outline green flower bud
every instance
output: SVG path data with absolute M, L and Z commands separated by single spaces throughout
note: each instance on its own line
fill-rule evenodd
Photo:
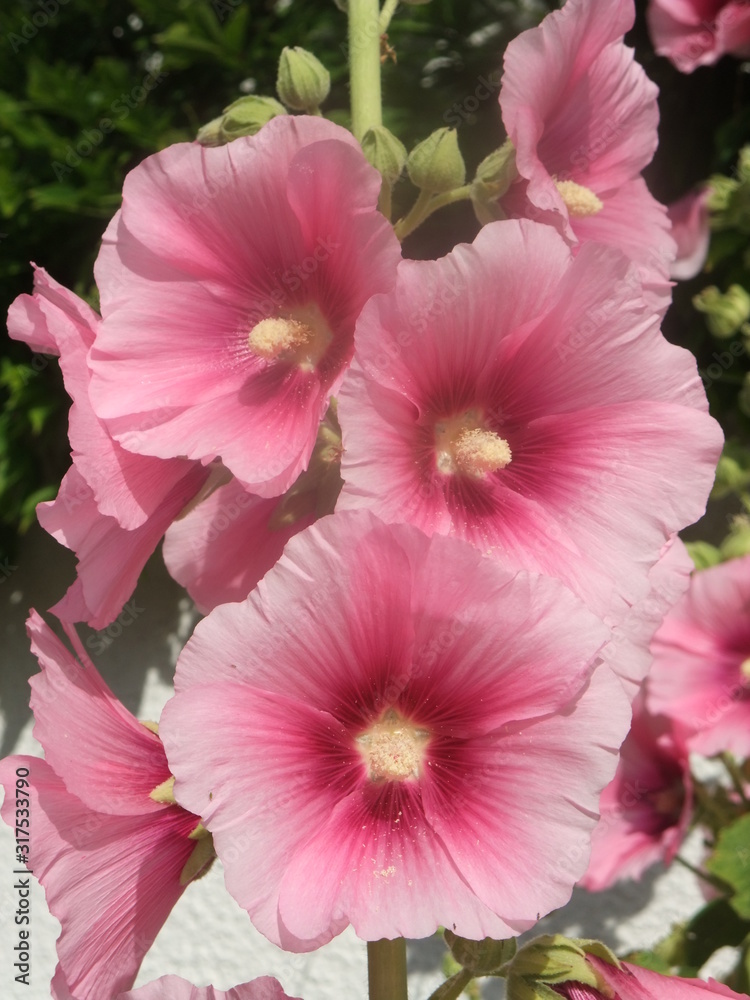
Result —
M 282 51 L 279 62 L 276 87 L 280 99 L 287 107 L 309 113 L 316 112 L 330 92 L 330 74 L 319 60 L 311 53 L 300 47 L 285 47 Z
M 487 193 L 487 195 L 496 198 L 501 197 L 506 193 L 510 186 L 518 177 L 515 158 L 515 149 L 509 138 L 502 146 L 488 155 L 479 165 L 476 172 L 474 183 L 481 186 Z
M 729 534 L 721 544 L 720 553 L 723 560 L 743 557 L 750 554 L 750 519 L 745 515 L 737 515 L 732 521 Z M 748 402 L 750 402 L 750 376 L 746 376 L 743 391 L 748 390 Z M 746 412 L 750 412 L 750 408 Z
M 401 175 L 407 159 L 407 150 L 401 141 L 386 128 L 382 126 L 375 126 L 367 131 L 363 137 L 361 143 L 364 154 L 369 163 L 377 169 L 388 184 L 393 185 Z
M 713 213 L 718 213 L 726 211 L 734 194 L 739 186 L 735 179 L 721 175 L 714 175 L 709 182 L 709 192 L 707 200 L 708 209 Z
M 726 293 L 722 294 L 716 286 L 709 286 L 693 298 L 693 304 L 696 309 L 706 315 L 706 322 L 711 333 L 718 338 L 730 338 L 750 317 L 750 295 L 741 285 L 735 284 L 730 286 Z
M 444 937 L 457 963 L 476 976 L 484 976 L 494 972 L 507 963 L 516 953 L 516 939 L 511 939 L 500 941 L 488 938 L 477 941 L 460 937 L 447 929 L 444 932 Z
M 228 141 L 246 135 L 254 135 L 270 120 L 277 116 L 286 114 L 286 108 L 273 98 L 250 95 L 239 99 L 224 109 L 224 113 L 222 130 Z
M 224 137 L 222 129 L 223 115 L 214 119 L 199 129 L 196 138 L 201 145 L 209 147 L 215 147 L 225 144 L 227 140 Z
M 455 129 L 441 128 L 434 132 L 413 149 L 407 158 L 407 168 L 410 178 L 416 187 L 433 194 L 441 194 L 462 186 L 465 182 L 466 170 L 464 161 L 459 149 Z
M 580 983 L 602 992 L 602 997 L 611 997 L 611 990 L 603 983 L 595 970 L 587 961 L 587 956 L 591 954 L 608 963 L 619 967 L 619 962 L 613 953 L 601 942 L 581 939 L 568 939 L 560 935 L 545 935 L 535 939 L 519 950 L 511 962 L 508 972 L 508 1000 L 544 1000 L 558 995 L 549 987 L 568 982 Z
M 255 135 L 271 118 L 288 113 L 285 108 L 273 98 L 250 95 L 238 99 L 225 108 L 221 116 L 213 120 L 199 130 L 196 140 L 204 146 L 220 146 L 242 136 Z

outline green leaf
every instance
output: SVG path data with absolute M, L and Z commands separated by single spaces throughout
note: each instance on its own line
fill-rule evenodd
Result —
M 708 858 L 705 864 L 707 870 L 727 883 L 735 891 L 730 901 L 733 908 L 740 917 L 750 919 L 750 814 L 745 814 L 720 832 L 713 855 Z

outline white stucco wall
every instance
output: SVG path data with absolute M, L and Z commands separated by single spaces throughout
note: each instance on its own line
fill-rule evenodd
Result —
M 262 938 L 226 891 L 218 863 L 205 878 L 187 889 L 143 963 L 137 986 L 169 973 L 178 974 L 201 986 L 211 983 L 223 990 L 261 975 L 276 975 L 289 995 L 312 1000 L 365 1000 L 367 993 L 365 945 L 348 931 L 316 953 L 305 955 L 286 954 Z M 139 718 L 158 719 L 161 708 L 171 694 L 170 679 L 177 653 L 190 633 L 194 617 L 190 603 L 167 575 L 157 556 L 149 565 L 135 596 L 136 619 L 118 635 L 89 637 L 90 650 L 104 649 L 94 659 L 113 690 Z M 33 531 L 0 586 L 0 635 L 2 639 L 0 695 L 2 753 L 41 753 L 32 735 L 26 678 L 38 669 L 28 647 L 24 624 L 30 605 L 42 612 L 61 597 L 73 576 L 73 559 L 38 529 Z M 599 937 L 620 951 L 651 945 L 667 932 L 672 922 L 687 918 L 703 901 L 694 877 L 677 866 L 667 873 L 655 869 L 640 884 L 628 883 L 596 896 L 578 890 L 568 906 L 540 923 L 539 930 L 561 930 L 577 936 Z M 42 889 L 34 883 L 31 930 L 31 986 L 14 983 L 14 944 L 19 941 L 13 921 L 18 898 L 14 890 L 14 842 L 12 832 L 0 823 L 0 996 L 5 1000 L 47 1000 L 56 959 L 54 948 L 59 925 L 49 914 Z M 425 1000 L 442 979 L 440 971 L 443 944 L 435 938 L 409 944 L 410 998 Z M 500 981 L 486 981 L 482 996 L 496 1000 L 503 995 Z M 692 856 L 700 856 L 700 844 L 692 844 Z M 712 972 L 724 971 L 718 959 Z

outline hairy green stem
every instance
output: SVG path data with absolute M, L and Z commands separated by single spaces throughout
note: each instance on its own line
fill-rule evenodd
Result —
M 348 6 L 349 20 L 349 55 L 352 131 L 360 142 L 368 129 L 382 124 L 381 73 L 380 52 L 380 16 L 378 0 L 349 0 Z
M 427 1000 L 458 1000 L 461 994 L 464 990 L 474 978 L 472 973 L 466 969 L 462 969 L 452 976 L 437 988 Z
M 400 1 L 401 0 L 385 0 L 380 14 L 379 23 L 380 34 L 385 33 L 396 10 Z
M 406 943 L 402 937 L 392 940 L 384 939 L 367 943 L 369 994 L 370 1000 L 407 1000 Z
M 397 237 L 402 240 L 417 228 L 434 212 L 439 209 L 462 200 L 467 200 L 471 195 L 471 185 L 466 185 L 435 196 L 422 190 L 415 203 L 407 214 L 394 227 Z

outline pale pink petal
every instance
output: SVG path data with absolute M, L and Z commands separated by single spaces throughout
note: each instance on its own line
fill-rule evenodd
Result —
M 654 662 L 648 681 L 648 707 L 654 713 L 668 715 L 687 731 L 689 748 L 706 755 L 728 750 L 742 759 L 750 754 L 750 700 L 747 692 L 750 655 L 750 555 L 694 573 L 688 592 L 674 607 L 652 641 Z
M 687 590 L 694 565 L 684 545 L 676 535 L 665 544 L 660 558 L 648 574 L 649 590 L 647 596 L 636 602 L 615 627 L 612 640 L 603 651 L 603 657 L 623 682 L 626 690 L 632 698 L 636 696 L 651 666 L 653 658 L 650 649 L 650 645 L 656 632 L 662 624 L 667 614 Z
M 235 679 L 239 674 L 266 690 L 286 694 L 292 685 L 297 697 L 326 712 L 334 705 L 352 705 L 353 723 L 366 716 L 384 693 L 396 694 L 404 682 L 406 667 L 412 660 L 414 637 L 413 625 L 405 610 L 410 605 L 411 577 L 408 554 L 396 533 L 370 515 L 353 514 L 324 518 L 289 541 L 284 555 L 243 604 L 219 606 L 197 626 L 180 657 L 180 668 L 175 677 L 176 690 L 183 690 L 192 684 Z M 280 675 L 276 658 L 283 652 L 288 673 Z M 331 665 L 340 659 L 348 665 L 345 671 Z M 320 622 L 325 621 L 328 629 L 321 637 Z
M 278 981 L 270 977 L 261 977 L 226 991 L 216 989 L 212 986 L 196 987 L 186 980 L 174 975 L 167 975 L 138 989 L 121 994 L 116 1000 L 296 1000 L 285 994 Z
M 278 913 L 278 885 L 292 857 L 326 821 L 337 801 L 356 787 L 363 767 L 344 726 L 330 714 L 313 707 L 294 696 L 259 690 L 245 683 L 218 683 L 195 686 L 166 705 L 159 723 L 170 765 L 176 776 L 175 795 L 182 806 L 196 812 L 212 832 L 215 847 L 224 865 L 226 886 L 265 936 L 290 951 L 309 950 L 321 946 L 349 922 L 340 916 L 334 928 L 327 925 L 314 940 L 299 941 L 281 923 Z
M 31 678 L 31 706 L 35 719 L 34 735 L 44 747 L 46 760 L 65 783 L 68 790 L 95 811 L 123 815 L 158 813 L 164 807 L 149 798 L 150 792 L 170 776 L 165 753 L 159 738 L 135 719 L 111 692 L 77 640 L 78 660 L 33 610 L 27 626 L 32 651 L 38 658 L 42 671 Z M 71 638 L 77 638 L 71 628 Z
M 64 598 L 52 610 L 65 622 L 85 621 L 94 628 L 103 628 L 115 619 L 134 590 L 143 567 L 171 522 L 196 494 L 208 475 L 208 471 L 198 465 L 187 466 L 187 472 L 172 488 L 155 515 L 141 526 L 130 531 L 123 529 L 114 518 L 101 515 L 91 488 L 82 477 L 74 464 L 65 476 L 55 500 L 37 505 L 37 516 L 42 527 L 61 543 L 75 552 L 78 559 L 78 577 Z
M 750 15 L 745 0 L 651 0 L 647 12 L 650 33 L 657 53 L 667 57 L 681 72 L 690 73 L 700 66 L 713 64 L 727 52 L 746 59 L 750 54 Z
M 314 511 L 290 522 L 274 516 L 282 503 L 280 498 L 260 498 L 249 493 L 236 478 L 220 487 L 188 513 L 174 522 L 166 532 L 163 548 L 164 561 L 172 577 L 186 589 L 200 610 L 205 613 L 220 604 L 245 599 L 265 573 L 277 562 L 289 538 L 313 522 L 316 517 Z
M 601 976 L 603 981 L 616 991 L 616 995 L 622 1000 L 706 1000 L 707 994 L 742 1000 L 742 996 L 723 984 L 711 979 L 707 982 L 699 979 L 668 976 L 623 961 L 621 970 L 592 955 L 588 955 L 587 960 Z
M 76 1000 L 103 1000 L 131 987 L 143 957 L 184 889 L 179 880 L 181 872 L 195 845 L 188 837 L 197 820 L 176 807 L 164 806 L 156 817 L 108 815 L 94 812 L 66 790 L 65 785 L 44 760 L 18 756 L 0 760 L 0 780 L 6 789 L 1 818 L 15 828 L 17 768 L 28 769 L 30 789 L 25 790 L 31 804 L 31 869 L 44 887 L 50 911 L 63 926 L 57 945 L 59 962 L 52 984 L 52 995 L 61 998 L 73 995 Z
M 500 918 L 469 888 L 440 838 L 427 822 L 419 795 L 407 786 L 386 786 L 378 792 L 372 787 L 343 799 L 295 855 L 284 876 L 279 891 L 279 915 L 285 926 L 300 939 L 315 939 L 343 915 L 350 920 L 357 935 L 366 940 L 404 936 L 420 938 L 431 935 L 437 925 L 450 926 L 458 933 L 475 940 L 488 936 L 500 939 L 514 935 L 519 929 Z
M 58 355 L 61 350 L 58 334 L 59 324 L 67 322 L 79 330 L 83 338 L 88 341 L 86 348 L 91 344 L 99 317 L 83 300 L 53 279 L 43 268 L 32 265 L 34 269 L 34 290 L 32 295 L 19 295 L 8 310 L 8 333 L 14 339 L 25 341 L 33 350 Z
M 618 680 L 606 666 L 596 670 L 586 692 L 567 712 L 502 727 L 471 748 L 477 764 L 484 760 L 484 766 L 465 769 L 476 780 L 463 783 L 461 764 L 445 754 L 440 781 L 434 769 L 422 787 L 425 813 L 430 824 L 446 846 L 459 871 L 484 903 L 502 899 L 505 917 L 518 928 L 531 927 L 550 904 L 537 896 L 539 885 L 557 908 L 570 899 L 570 881 L 579 879 L 587 867 L 591 834 L 598 818 L 599 794 L 615 773 L 619 747 L 630 725 L 630 705 Z M 586 744 L 571 737 L 575 731 L 586 731 Z M 565 790 L 553 796 L 552 789 Z
M 669 216 L 672 224 L 672 234 L 677 246 L 677 256 L 670 269 L 670 276 L 677 280 L 687 280 L 694 277 L 702 270 L 706 260 L 710 241 L 709 216 L 707 204 L 708 188 L 704 187 L 696 191 L 692 191 L 668 207 Z
M 625 878 L 638 879 L 647 868 L 659 860 L 670 863 L 684 840 L 692 815 L 692 786 L 687 748 L 672 730 L 669 719 L 648 715 L 642 699 L 635 702 L 633 723 L 621 750 L 616 776 L 603 792 L 600 801 L 601 818 L 593 834 L 591 861 L 581 884 L 590 890 L 602 890 Z

